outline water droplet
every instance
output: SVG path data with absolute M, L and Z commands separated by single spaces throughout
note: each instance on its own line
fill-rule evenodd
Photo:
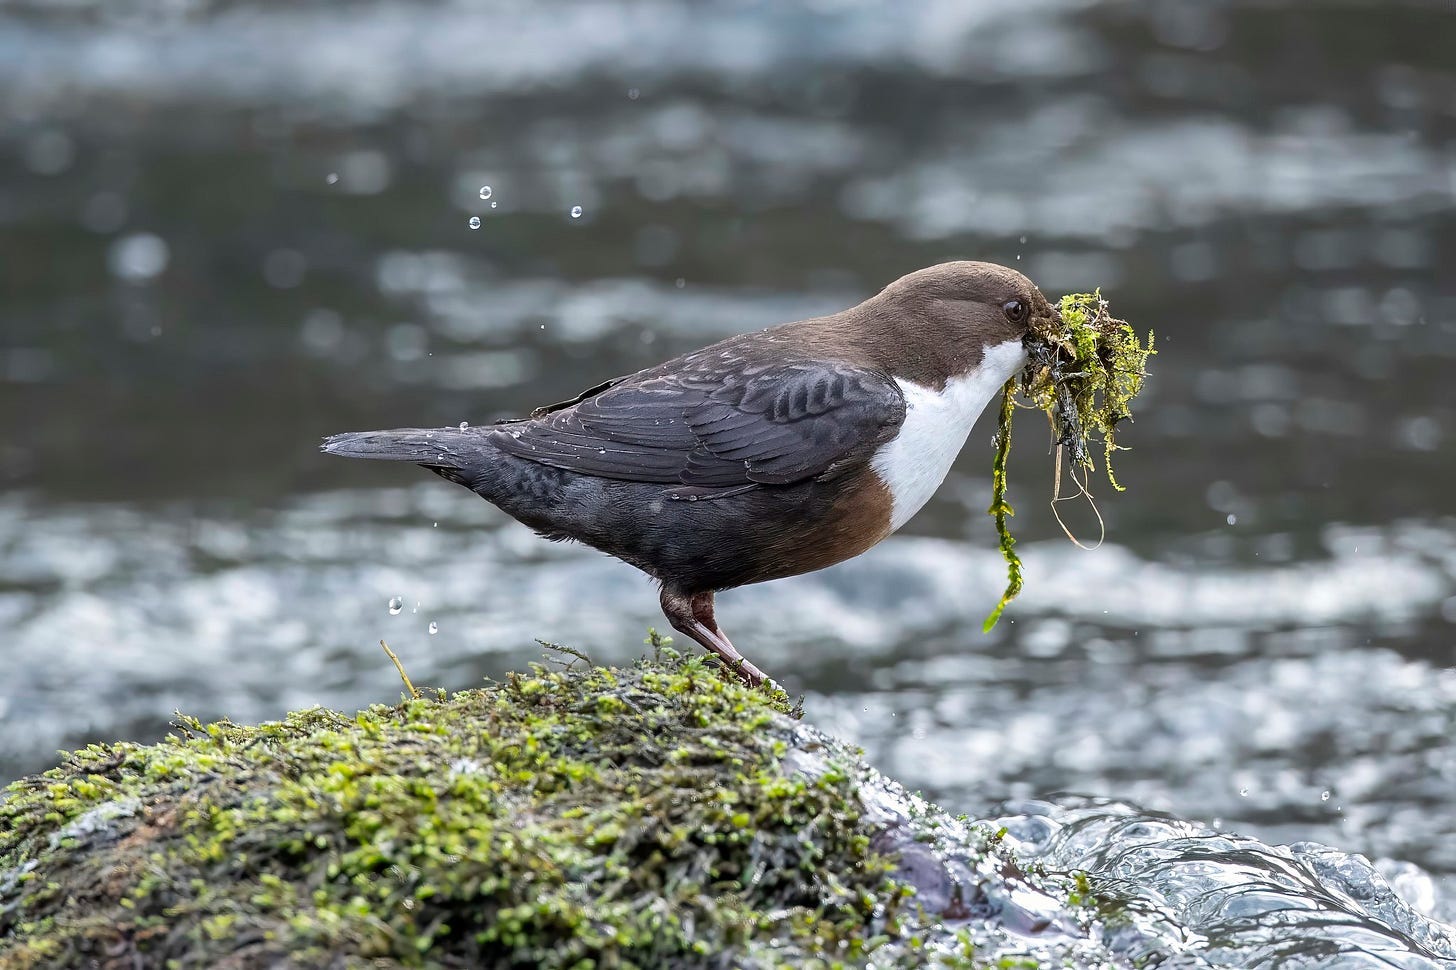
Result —
M 1231 526 L 1235 525 L 1237 521 L 1236 515 L 1232 513 L 1227 515 L 1226 520 L 1227 524 Z
M 493 201 L 490 204 L 490 208 L 494 209 L 497 208 L 497 202 Z
M 1026 243 L 1028 238 L 1025 234 L 1019 237 L 1019 241 L 1022 245 Z
M 463 431 L 468 429 L 469 425 L 468 421 L 463 421 L 458 425 L 459 429 Z
M 107 257 L 111 272 L 117 277 L 130 283 L 143 283 L 151 280 L 166 270 L 170 257 L 170 250 L 166 242 L 160 237 L 151 233 L 139 232 L 122 237 L 114 241 L 109 248 Z
M 482 200 L 489 200 L 492 194 L 492 188 L 488 185 L 484 185 L 479 190 L 479 198 Z
M 628 89 L 627 94 L 629 100 L 638 100 L 640 97 L 640 90 L 634 87 Z
M 573 219 L 582 217 L 583 212 L 583 208 L 579 205 L 571 207 L 570 214 Z
M 326 183 L 330 185 L 336 184 L 339 180 L 339 174 L 335 172 L 331 172 L 326 177 Z
M 388 607 L 390 615 L 397 615 L 402 611 L 404 602 L 401 596 L 396 596 L 389 599 Z
M 1246 786 L 1239 789 L 1239 797 L 1247 797 L 1249 790 Z
M 679 289 L 684 288 L 686 283 L 685 278 L 678 277 L 675 281 L 675 287 Z
M 477 216 L 472 216 L 468 222 L 469 228 L 473 230 L 477 230 L 481 227 L 482 223 L 481 219 Z
M 1326 790 L 1321 793 L 1321 801 L 1328 801 L 1331 796 L 1331 792 L 1328 790 Z
M 428 632 L 430 635 L 434 635 L 438 633 L 438 623 L 434 621 L 431 621 L 428 626 Z

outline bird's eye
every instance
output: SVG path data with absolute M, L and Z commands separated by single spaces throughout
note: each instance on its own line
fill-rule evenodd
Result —
M 1021 323 L 1025 321 L 1027 316 L 1027 308 L 1024 302 L 1016 299 L 1012 299 L 1003 304 L 1003 310 L 1009 320 L 1015 323 Z

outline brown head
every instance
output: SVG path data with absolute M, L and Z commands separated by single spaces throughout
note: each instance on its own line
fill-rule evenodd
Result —
M 941 387 L 947 378 L 968 372 L 979 365 L 985 348 L 1026 337 L 1035 321 L 1044 324 L 1056 317 L 1056 311 L 1029 278 L 1005 266 L 986 262 L 954 261 L 935 265 L 903 276 L 866 301 L 842 315 L 852 319 L 860 346 L 878 363 L 895 374 L 928 386 Z

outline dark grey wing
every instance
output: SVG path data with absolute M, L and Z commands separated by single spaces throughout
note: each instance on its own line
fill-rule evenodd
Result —
M 492 440 L 512 455 L 583 474 L 621 480 L 679 485 L 709 492 L 763 485 L 783 485 L 841 470 L 857 458 L 867 460 L 879 444 L 889 439 L 905 418 L 905 401 L 897 385 L 882 372 L 843 363 L 819 361 L 754 362 L 720 351 L 694 355 L 623 380 L 572 405 L 517 424 L 502 426 Z
M 581 392 L 572 399 L 536 408 L 531 413 L 531 418 L 538 418 L 550 413 L 573 406 L 621 382 L 625 378 L 615 378 L 603 382 Z M 495 423 L 511 423 L 508 421 L 501 421 Z

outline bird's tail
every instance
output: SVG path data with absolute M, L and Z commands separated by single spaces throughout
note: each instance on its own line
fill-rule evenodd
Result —
M 344 433 L 326 437 L 320 447 L 321 452 L 345 457 L 408 462 L 444 468 L 463 468 L 479 460 L 490 446 L 482 429 L 446 428 L 425 429 L 413 428 Z

